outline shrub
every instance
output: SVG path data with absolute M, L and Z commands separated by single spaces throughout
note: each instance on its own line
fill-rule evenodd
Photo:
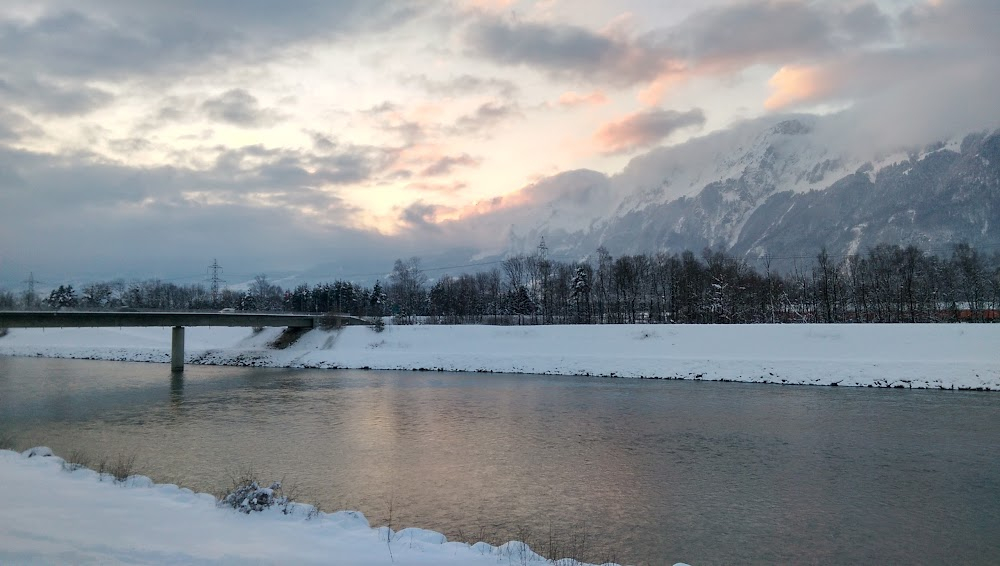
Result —
M 287 502 L 287 498 L 280 495 L 281 489 L 281 482 L 275 482 L 266 488 L 262 488 L 256 481 L 251 483 L 241 486 L 226 495 L 221 502 L 224 506 L 229 506 L 241 512 L 248 514 L 253 511 L 261 511 L 276 504 L 283 505 Z
M 134 475 L 136 458 L 135 454 L 125 455 L 120 453 L 114 462 L 112 462 L 108 469 L 108 473 L 113 476 L 114 480 L 119 483 L 123 482 L 131 476 Z
M 383 318 L 380 316 L 374 318 L 371 325 L 371 329 L 376 333 L 380 333 L 384 331 L 386 326 Z
M 291 502 L 289 498 L 283 494 L 281 482 L 273 482 L 267 487 L 262 487 L 252 469 L 248 468 L 230 476 L 232 487 L 220 498 L 219 505 L 232 508 L 243 513 L 260 512 L 275 505 L 280 506 L 283 513 L 289 514 Z
M 101 457 L 96 463 L 96 470 L 100 476 L 110 475 L 116 483 L 122 483 L 131 476 L 134 475 L 136 458 L 135 454 L 126 455 L 120 453 L 114 461 L 109 461 L 107 457 Z M 89 465 L 89 458 L 83 458 L 87 460 Z
M 63 469 L 70 472 L 91 467 L 91 458 L 84 452 L 78 449 L 74 449 L 64 461 L 63 464 Z

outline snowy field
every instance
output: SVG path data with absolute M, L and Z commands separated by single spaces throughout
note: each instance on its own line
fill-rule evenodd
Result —
M 306 368 L 418 369 L 475 372 L 495 372 L 714 380 L 788 384 L 1000 390 L 1000 324 L 802 325 L 635 325 L 513 326 L 388 326 L 382 334 L 365 327 L 310 331 L 289 347 L 280 350 L 269 346 L 283 330 L 274 327 L 256 333 L 246 328 L 187 328 L 186 333 L 186 363 Z M 90 329 L 13 329 L 0 340 L 0 355 L 59 357 L 88 359 L 169 362 L 170 328 Z
M 0 564 L 297 564 L 487 566 L 547 563 L 522 543 L 512 542 L 496 547 L 485 543 L 469 544 L 448 541 L 438 532 L 409 528 L 393 532 L 385 527 L 371 528 L 364 516 L 357 512 L 315 513 L 310 506 L 294 505 L 286 516 L 276 507 L 248 514 L 218 506 L 212 495 L 196 493 L 173 485 L 154 484 L 146 477 L 134 476 L 122 483 L 87 469 L 68 471 L 60 457 L 38 455 L 30 458 L 28 453 L 51 454 L 48 449 L 36 448 L 20 454 L 0 449 L 0 481 L 4 494 L 0 512 Z M 558 566 L 576 565 L 575 560 L 556 560 Z

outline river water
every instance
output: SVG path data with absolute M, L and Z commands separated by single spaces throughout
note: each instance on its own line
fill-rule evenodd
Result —
M 182 378 L 171 374 L 167 365 L 0 357 L 0 435 L 12 433 L 19 446 L 47 445 L 63 456 L 79 452 L 95 458 L 135 454 L 139 471 L 157 480 L 214 493 L 225 487 L 230 474 L 248 465 L 267 480 L 283 478 L 298 500 L 319 504 L 322 510 L 358 509 L 375 524 L 424 527 L 469 540 L 526 539 L 541 550 L 551 545 L 584 558 L 642 564 L 789 563 L 1000 564 L 1000 395 L 993 393 L 860 389 L 523 375 L 273 369 L 187 366 Z

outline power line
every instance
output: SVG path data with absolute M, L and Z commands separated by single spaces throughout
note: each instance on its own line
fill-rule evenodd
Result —
M 35 279 L 33 272 L 30 271 L 28 280 L 23 281 L 27 286 L 25 300 L 29 307 L 36 304 L 37 298 L 35 291 L 35 285 L 44 282 Z
M 226 283 L 219 276 L 223 269 L 218 263 L 217 259 L 213 258 L 213 262 L 208 268 L 211 274 L 209 280 L 211 284 L 211 289 L 213 305 L 217 305 L 219 297 L 219 289 L 220 283 Z
M 23 281 L 24 284 L 25 282 L 28 286 L 27 292 L 32 296 L 36 295 L 35 294 L 35 283 L 42 283 L 34 278 L 33 272 L 30 272 L 28 280 Z

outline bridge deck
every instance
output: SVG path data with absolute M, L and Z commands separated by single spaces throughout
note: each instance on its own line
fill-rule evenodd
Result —
M 339 314 L 329 314 L 321 316 L 277 314 L 243 313 L 152 312 L 91 312 L 69 311 L 0 311 L 0 328 L 52 328 L 87 327 L 172 327 L 171 366 L 172 371 L 183 371 L 184 359 L 184 328 L 198 326 L 253 327 L 283 327 L 314 328 L 319 326 L 319 321 L 330 322 L 336 325 L 361 325 L 370 323 L 361 318 Z
M 316 326 L 316 317 L 305 315 L 242 313 L 152 312 L 127 312 L 27 311 L 22 312 L 2 311 L 0 315 L 0 328 L 48 328 L 71 327 L 138 327 L 142 326 L 177 327 L 213 326 L 226 327 L 295 327 L 312 328 Z M 359 324 L 354 320 L 365 322 L 355 317 L 343 316 L 343 324 Z

